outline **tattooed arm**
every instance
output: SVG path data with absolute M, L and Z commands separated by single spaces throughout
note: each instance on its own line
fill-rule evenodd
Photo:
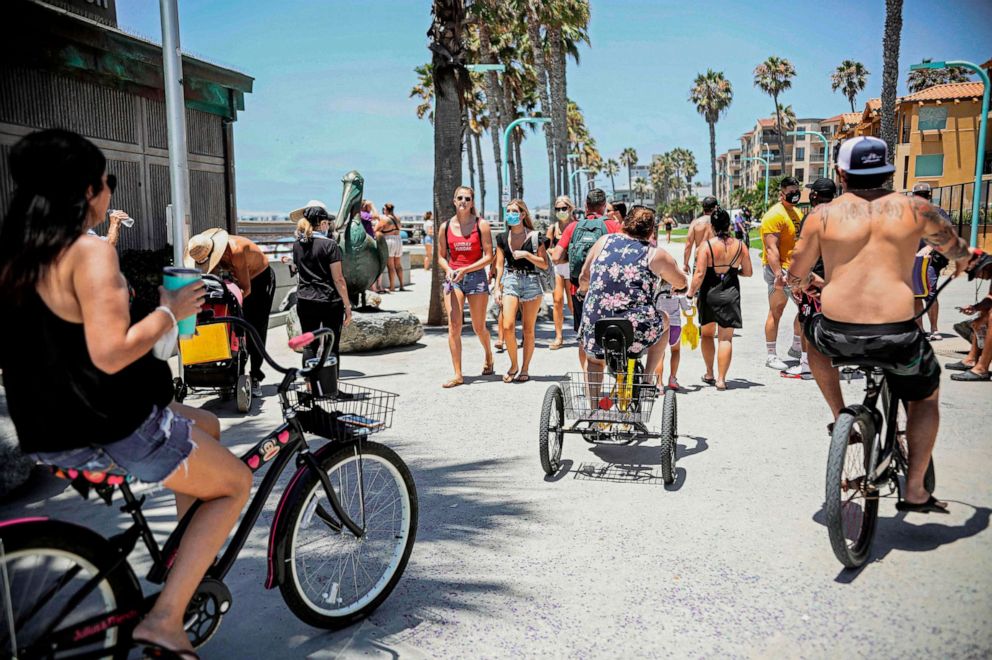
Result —
M 952 223 L 942 216 L 930 202 L 917 198 L 913 198 L 913 206 L 914 216 L 918 222 L 923 222 L 923 238 L 926 243 L 938 251 L 950 260 L 959 262 L 957 271 L 962 271 L 972 256 L 973 252 L 969 247 L 967 241 L 958 236 Z
M 826 204 L 811 211 L 804 221 L 802 230 L 792 255 L 792 259 L 787 278 L 790 287 L 794 292 L 804 290 L 810 285 L 813 276 L 812 269 L 821 256 L 820 241 L 820 234 L 826 223 Z

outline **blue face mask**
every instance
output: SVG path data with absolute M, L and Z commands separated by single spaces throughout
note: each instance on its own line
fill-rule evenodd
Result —
M 521 218 L 519 212 L 507 212 L 505 215 L 506 224 L 509 226 L 515 226 L 521 223 Z

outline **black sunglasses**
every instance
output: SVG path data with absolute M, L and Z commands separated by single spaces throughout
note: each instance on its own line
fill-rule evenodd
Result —
M 107 174 L 106 181 L 107 186 L 112 194 L 114 193 L 117 186 L 117 179 L 116 175 L 112 174 Z
M 457 196 L 456 199 L 458 201 L 472 201 L 472 197 L 468 196 Z
M 568 211 L 569 209 L 569 207 L 564 206 L 558 207 L 556 206 L 554 210 L 557 211 Z

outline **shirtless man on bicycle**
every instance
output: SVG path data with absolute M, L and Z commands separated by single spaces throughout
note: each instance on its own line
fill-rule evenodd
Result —
M 895 168 L 888 162 L 885 142 L 873 137 L 857 137 L 843 142 L 837 160 L 837 170 L 846 193 L 829 204 L 816 207 L 805 222 L 788 277 L 791 286 L 820 296 L 822 312 L 806 322 L 810 367 L 835 419 L 844 406 L 838 372 L 831 366 L 831 358 L 861 357 L 878 359 L 896 366 L 885 373 L 887 382 L 893 392 L 908 402 L 907 437 L 909 448 L 909 465 L 904 501 L 899 504 L 900 511 L 946 512 L 946 503 L 938 502 L 922 485 L 940 424 L 938 404 L 940 369 L 930 345 L 915 322 L 911 271 L 921 238 L 956 264 L 956 275 L 964 271 L 974 252 L 928 201 L 881 188 Z M 826 278 L 815 276 L 811 269 L 822 255 Z

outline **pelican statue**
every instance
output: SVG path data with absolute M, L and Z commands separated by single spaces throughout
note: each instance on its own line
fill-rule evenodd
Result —
M 333 225 L 333 234 L 343 253 L 342 268 L 350 299 L 359 302 L 365 307 L 365 293 L 386 267 L 388 255 L 388 249 L 383 236 L 376 239 L 368 235 L 363 226 L 359 217 L 364 187 L 364 178 L 356 171 L 351 171 L 342 178 L 343 190 L 340 209 Z

